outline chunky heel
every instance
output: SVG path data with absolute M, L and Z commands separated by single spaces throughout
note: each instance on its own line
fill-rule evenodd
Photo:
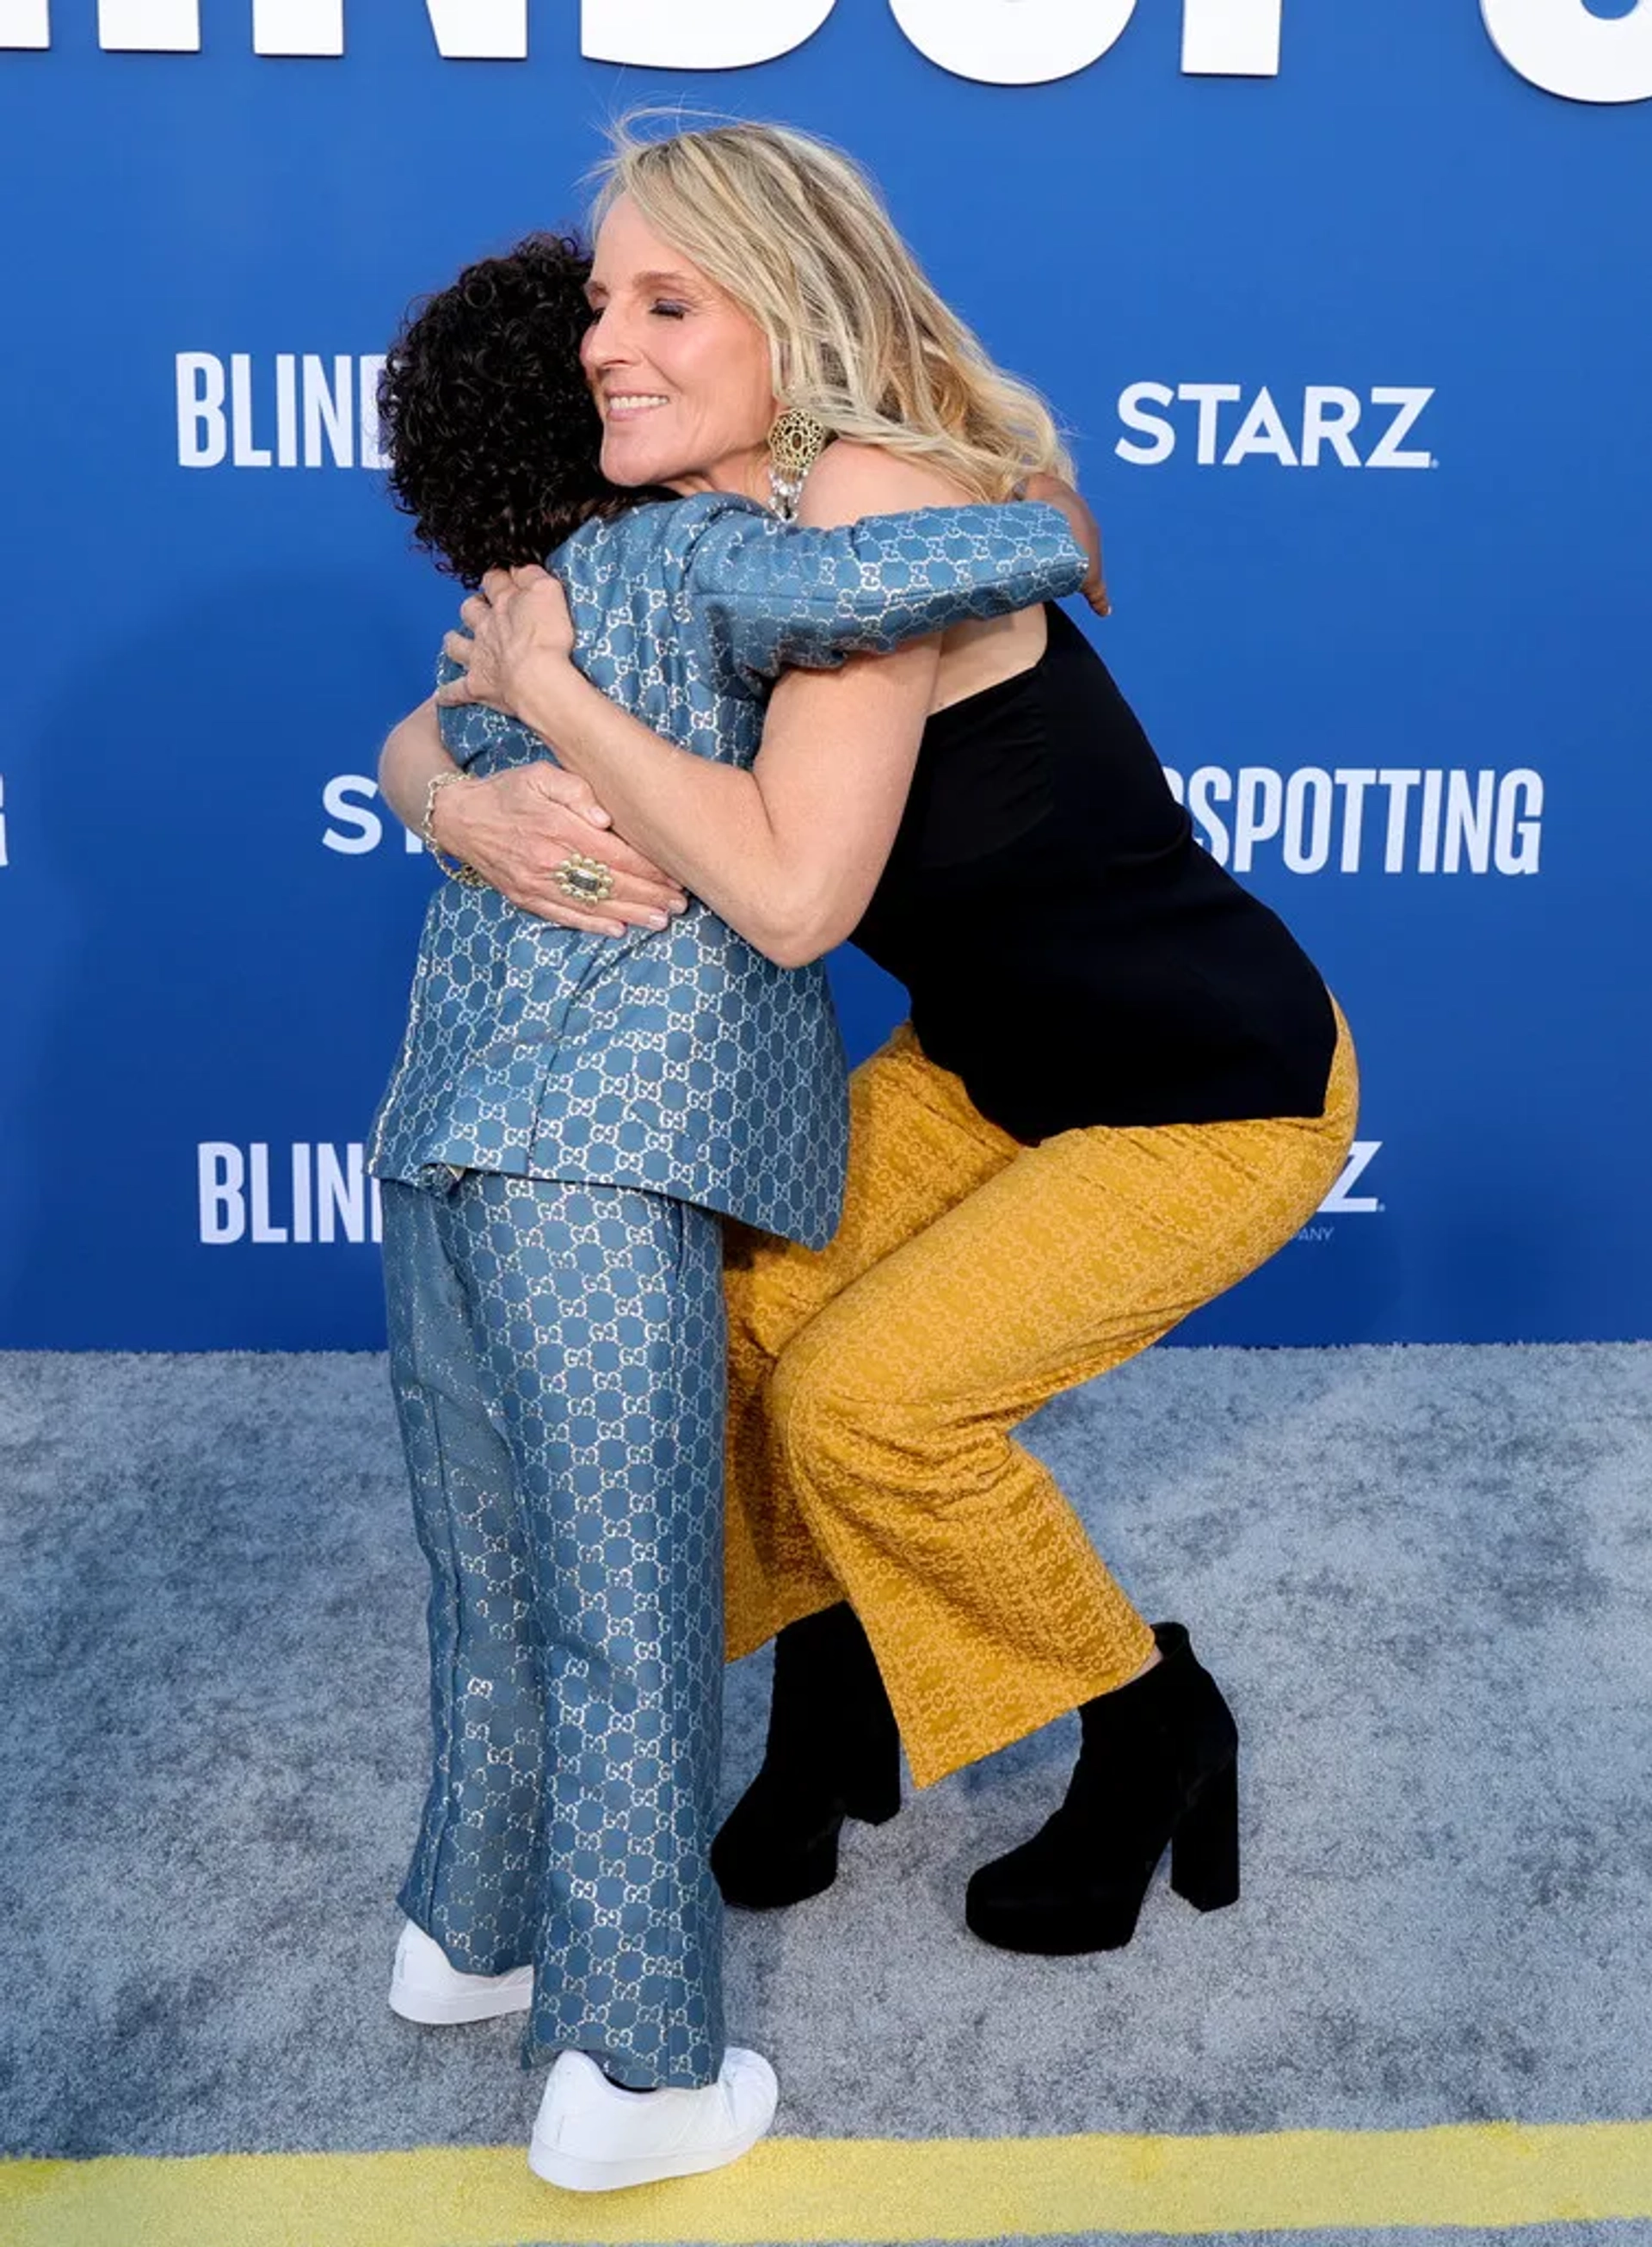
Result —
M 1202 1913 L 1236 1904 L 1240 1893 L 1237 1770 L 1237 1758 L 1207 1779 L 1184 1813 L 1171 1839 L 1171 1885 L 1175 1892 Z
M 974 1873 L 966 1895 L 966 1923 L 977 1936 L 998 1947 L 1036 1955 L 1060 1956 L 1116 1950 L 1130 1943 L 1157 1866 L 1169 1847 L 1173 1887 L 1202 1911 L 1218 1909 L 1238 1900 L 1237 1728 L 1221 1691 L 1194 1656 L 1184 1626 L 1164 1622 L 1154 1628 L 1161 1661 L 1129 1683 L 1081 1706 L 1082 1750 L 1064 1803 L 1029 1841 Z
M 749 1909 L 774 1909 L 802 1902 L 830 1888 L 837 1873 L 839 1834 L 846 1817 L 873 1827 L 886 1824 L 901 1809 L 899 1732 L 870 1643 L 849 1605 L 842 1603 L 783 1629 L 778 1636 L 769 1728 L 763 1765 L 718 1834 L 711 1848 L 711 1867 L 727 1903 Z

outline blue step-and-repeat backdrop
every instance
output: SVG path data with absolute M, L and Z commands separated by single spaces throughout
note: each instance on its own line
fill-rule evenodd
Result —
M 870 165 L 941 288 L 1068 423 L 1109 543 L 1116 617 L 1093 628 L 1212 850 L 1288 918 L 1340 994 L 1361 1042 L 1367 1096 L 1356 1157 L 1315 1222 L 1265 1272 L 1184 1329 L 1186 1339 L 1256 1342 L 1621 1337 L 1652 1334 L 1652 1224 L 1647 1184 L 1652 324 L 1652 0 L 0 0 L 0 515 L 7 642 L 0 741 L 0 1344 L 82 1348 L 371 1346 L 380 1340 L 374 1207 L 360 1143 L 397 1039 L 428 869 L 380 805 L 372 777 L 383 732 L 422 694 L 456 595 L 410 547 L 384 495 L 372 403 L 378 358 L 405 306 L 482 251 L 578 216 L 605 120 L 642 101 L 791 121 L 839 140 Z M 836 965 L 850 1048 L 867 1051 L 898 1013 L 898 992 L 848 953 Z

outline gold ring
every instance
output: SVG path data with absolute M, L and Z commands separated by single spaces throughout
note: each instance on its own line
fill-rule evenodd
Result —
M 573 902 L 583 905 L 600 905 L 611 898 L 617 884 L 613 870 L 600 861 L 577 852 L 570 854 L 554 871 L 553 878 L 561 891 Z

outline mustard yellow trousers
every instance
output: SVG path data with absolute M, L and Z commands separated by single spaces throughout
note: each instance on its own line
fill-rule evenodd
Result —
M 1266 1261 L 1309 1219 L 1339 1176 L 1355 1131 L 1358 1072 L 1341 1016 L 1323 1117 L 1071 1130 L 1027 1148 L 980 1117 L 957 1078 L 927 1061 L 908 1026 L 853 1075 L 850 1170 L 844 1218 L 833 1243 L 819 1253 L 730 1226 L 725 1273 L 730 1328 L 727 1624 L 730 1658 L 752 1650 L 779 1629 L 846 1596 L 870 1637 L 919 1786 L 1018 1738 L 1137 1673 L 1154 1649 L 1150 1629 L 1099 1558 L 1048 1470 L 1014 1440 L 1014 1428 L 1048 1398 L 1131 1358 Z

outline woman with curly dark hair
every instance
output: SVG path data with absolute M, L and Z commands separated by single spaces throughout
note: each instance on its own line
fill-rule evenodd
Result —
M 724 2045 L 719 1895 L 708 1861 L 720 1759 L 725 1352 L 720 1215 L 817 1247 L 836 1228 L 846 1162 L 845 1069 L 823 973 L 775 931 L 760 948 L 618 844 L 525 725 L 478 703 L 437 712 L 427 701 L 391 736 L 382 768 L 387 794 L 444 867 L 422 936 L 405 1041 L 372 1132 L 369 1166 L 382 1182 L 392 1376 L 431 1589 L 433 1772 L 409 1875 L 390 2003 L 408 2019 L 447 2023 L 526 2011 L 525 2058 L 556 2056 L 529 2147 L 535 2170 L 564 2187 L 597 2190 L 718 2166 L 741 2155 L 768 2126 L 777 2092 L 766 2060 Z M 589 268 L 576 243 L 545 236 L 470 268 L 421 311 L 389 355 L 383 394 L 397 500 L 455 576 L 550 557 L 573 617 L 578 666 L 595 687 L 765 805 L 778 915 L 790 912 L 789 861 L 867 796 L 898 801 L 916 750 L 941 629 L 1076 589 L 1088 566 L 1061 516 L 1043 506 L 933 507 L 834 529 L 801 530 L 743 490 L 787 502 L 798 430 L 780 411 L 767 338 L 730 296 L 697 292 L 692 329 L 678 306 L 681 277 L 655 277 L 655 319 L 679 347 L 671 395 L 609 396 L 600 420 L 579 366 Z M 510 859 L 512 789 L 588 815 L 556 862 Z M 621 501 L 598 463 L 604 427 L 654 417 L 652 464 Z M 831 743 L 843 796 L 800 782 Z
M 623 491 L 605 479 L 600 467 L 601 420 L 578 357 L 590 314 L 585 294 L 590 256 L 575 238 L 544 233 L 527 236 L 506 255 L 480 260 L 421 305 L 390 348 L 380 380 L 379 404 L 392 497 L 413 521 L 413 536 L 446 573 L 474 588 L 489 569 L 539 563 L 593 515 L 669 493 Z

